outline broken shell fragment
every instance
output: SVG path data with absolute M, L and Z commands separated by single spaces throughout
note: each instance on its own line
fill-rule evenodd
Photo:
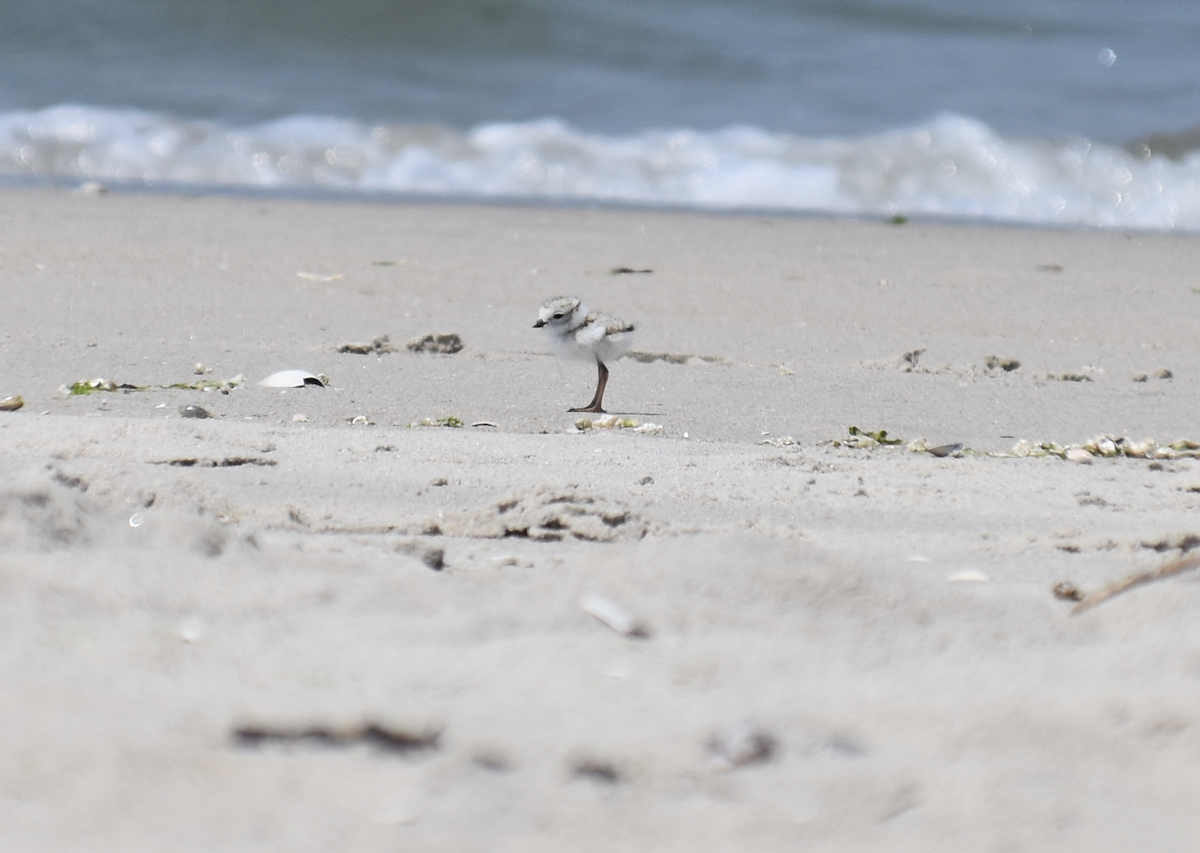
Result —
M 930 455 L 941 458 L 956 456 L 961 456 L 964 445 L 961 443 L 955 443 L 929 448 L 927 451 Z
M 1122 448 L 1125 456 L 1133 458 L 1145 458 L 1153 454 L 1156 447 L 1156 442 L 1152 439 L 1144 439 L 1140 441 L 1129 441 L 1123 444 Z
M 580 601 L 580 607 L 587 613 L 592 616 L 617 633 L 624 636 L 637 637 L 647 637 L 648 633 L 644 626 L 629 611 L 609 598 L 593 593 L 584 596 Z
M 1082 447 L 1071 447 L 1066 450 L 1064 457 L 1067 461 L 1083 464 L 1092 464 L 1092 454 L 1087 450 Z
M 18 395 L 8 397 L 0 401 L 0 411 L 16 411 L 24 406 L 24 398 Z
M 977 570 L 965 570 L 950 575 L 946 580 L 950 582 L 967 583 L 988 583 L 989 577 L 984 573 Z
M 276 372 L 257 383 L 265 387 L 284 388 L 302 387 L 306 385 L 315 385 L 323 388 L 328 382 L 327 377 L 322 377 L 303 370 L 294 369 Z
M 177 632 L 180 639 L 187 643 L 196 643 L 203 639 L 207 632 L 207 627 L 203 619 L 197 616 L 191 616 L 184 619 L 177 627 Z

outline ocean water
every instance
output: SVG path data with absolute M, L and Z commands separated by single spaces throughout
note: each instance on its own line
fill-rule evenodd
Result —
M 972 217 L 1026 223 L 1200 231 L 1200 4 L 1185 0 L 789 0 L 52 0 L 6 0 L 0 7 L 0 181 L 74 183 L 214 191 L 313 192 L 612 203 L 849 214 Z

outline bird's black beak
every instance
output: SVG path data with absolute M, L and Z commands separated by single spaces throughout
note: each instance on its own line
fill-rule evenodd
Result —
M 533 328 L 542 328 L 545 324 L 545 320 L 540 319 L 533 324 Z

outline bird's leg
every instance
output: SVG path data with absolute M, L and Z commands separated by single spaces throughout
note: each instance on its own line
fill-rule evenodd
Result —
M 608 378 L 609 371 L 603 363 L 597 360 L 598 372 L 598 385 L 592 400 L 586 407 L 568 409 L 571 412 L 605 413 L 602 407 L 602 401 L 603 395 Z

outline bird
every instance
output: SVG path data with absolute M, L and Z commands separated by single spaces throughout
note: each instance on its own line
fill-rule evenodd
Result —
M 532 328 L 544 330 L 555 354 L 562 357 L 595 361 L 598 371 L 598 384 L 591 402 L 584 406 L 569 409 L 570 412 L 605 413 L 602 404 L 609 373 L 606 363 L 618 359 L 628 351 L 633 342 L 635 325 L 601 313 L 591 312 L 577 297 L 563 296 L 548 300 L 540 307 L 538 319 Z

